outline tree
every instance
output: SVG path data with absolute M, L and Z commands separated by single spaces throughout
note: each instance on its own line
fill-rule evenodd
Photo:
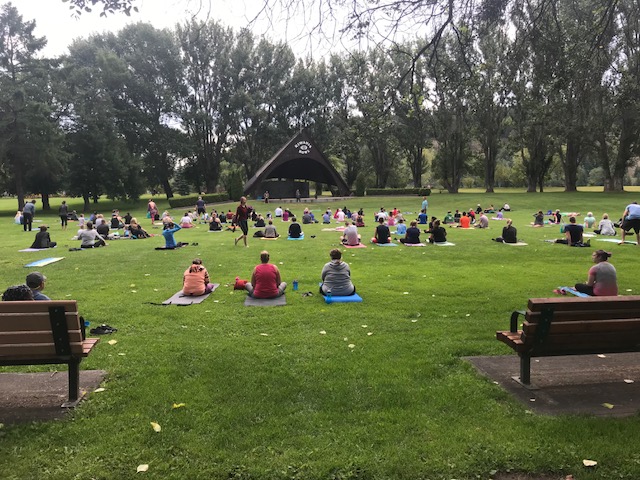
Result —
M 15 7 L 9 3 L 3 6 L 0 12 L 0 142 L 3 155 L 1 159 L 5 170 L 11 176 L 13 185 L 18 198 L 18 207 L 22 209 L 29 178 L 34 171 L 46 168 L 48 160 L 56 160 L 59 145 L 58 138 L 59 132 L 46 95 L 50 91 L 49 62 L 37 58 L 37 54 L 46 44 L 46 39 L 35 37 L 33 33 L 36 25 L 34 21 L 25 22 Z M 31 181 L 32 188 L 37 185 Z
M 137 13 L 139 9 L 135 5 L 138 0 L 60 0 L 65 3 L 69 3 L 69 9 L 72 10 L 75 15 L 79 16 L 85 13 L 91 13 L 94 5 L 102 6 L 102 11 L 99 16 L 105 16 L 108 14 L 113 14 L 117 12 L 121 12 L 128 16 L 130 16 L 132 10 Z

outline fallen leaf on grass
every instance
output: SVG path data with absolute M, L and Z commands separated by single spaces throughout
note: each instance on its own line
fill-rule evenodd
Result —
M 467 314 L 464 316 L 469 317 L 470 317 L 471 314 Z
M 106 389 L 102 387 L 98 388 L 93 391 L 97 393 L 101 392 L 104 392 Z
M 355 344 L 349 344 L 348 347 L 352 349 L 355 348 Z
M 361 325 L 362 328 L 367 328 L 367 325 Z
M 609 409 L 613 409 L 614 407 L 614 405 L 609 403 L 603 403 L 602 406 Z
M 136 473 L 139 473 L 148 471 L 149 467 L 149 465 L 147 464 L 142 464 L 137 467 Z
M 118 341 L 114 339 L 110 340 L 107 343 L 110 345 L 114 345 L 118 343 Z
M 152 427 L 155 432 L 161 432 L 162 428 L 161 427 L 158 423 L 154 422 L 150 422 L 150 423 Z
M 597 461 L 590 460 L 586 459 L 583 459 L 583 465 L 586 467 L 593 467 L 597 465 Z
M 416 319 L 412 319 L 411 322 L 413 323 L 417 323 L 418 320 Z
M 326 335 L 327 332 L 323 330 L 319 332 L 321 335 Z
M 403 292 L 404 295 L 408 295 L 410 293 L 408 292 Z
M 148 273 L 143 274 L 146 276 L 150 276 L 152 274 Z
M 131 293 L 137 293 L 137 291 L 135 290 L 131 290 Z
M 267 333 L 260 333 L 261 336 L 269 336 L 269 334 Z
M 137 286 L 134 284 L 130 284 L 130 288 L 134 288 Z
M 126 353 L 121 353 L 123 352 L 117 354 L 120 356 L 126 356 Z
M 176 409 L 186 407 L 186 404 L 184 403 L 174 403 L 173 402 L 172 409 Z
M 71 297 L 71 294 L 66 294 L 68 295 L 64 295 L 67 297 Z
M 156 288 L 154 288 L 153 291 L 158 292 L 156 291 L 160 291 Z

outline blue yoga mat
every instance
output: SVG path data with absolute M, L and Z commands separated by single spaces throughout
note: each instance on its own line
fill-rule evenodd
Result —
M 364 300 L 356 293 L 349 296 L 335 296 L 329 297 L 325 296 L 325 301 L 327 304 L 334 303 L 359 303 Z
M 304 238 L 304 234 L 299 237 L 300 238 L 295 238 L 287 237 L 287 240 L 290 240 L 294 241 L 299 240 L 303 240 Z
M 39 267 L 54 263 L 63 259 L 65 257 L 51 257 L 47 258 L 32 262 L 24 266 L 27 267 Z
M 398 245 L 394 243 L 385 243 L 387 244 L 374 243 L 374 245 L 376 245 L 380 247 L 397 247 Z
M 578 292 L 575 288 L 567 286 L 563 286 L 565 287 L 558 287 L 557 289 L 566 293 L 567 294 L 569 294 L 573 295 L 577 297 L 590 297 L 588 294 L 584 293 Z

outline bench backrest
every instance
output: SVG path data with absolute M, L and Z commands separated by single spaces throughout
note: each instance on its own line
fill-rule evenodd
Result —
M 0 361 L 62 358 L 83 356 L 83 335 L 76 300 L 68 301 L 34 301 L 0 302 Z
M 522 338 L 525 344 L 530 346 L 534 353 L 590 353 L 595 351 L 608 352 L 640 350 L 640 296 L 621 297 L 557 298 L 534 298 L 529 300 L 523 330 Z

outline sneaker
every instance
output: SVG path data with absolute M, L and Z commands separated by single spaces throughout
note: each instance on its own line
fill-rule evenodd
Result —
M 591 245 L 591 242 L 589 238 L 585 243 L 584 241 L 584 245 L 588 247 L 592 246 Z
M 105 324 L 103 324 L 98 327 L 91 329 L 90 332 L 91 334 L 102 335 L 109 334 L 117 332 L 117 329 Z

